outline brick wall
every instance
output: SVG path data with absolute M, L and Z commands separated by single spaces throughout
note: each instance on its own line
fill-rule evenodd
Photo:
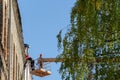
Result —
M 3 3 L 2 5 L 3 0 L 0 0 L 0 41 L 1 43 L 2 33 L 2 27 L 3 19 L 2 21 L 3 17 L 3 13 L 2 15 L 3 11 Z

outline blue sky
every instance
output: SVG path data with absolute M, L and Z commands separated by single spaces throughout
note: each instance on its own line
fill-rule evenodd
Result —
M 73 6 L 76 0 L 18 0 L 19 4 L 20 11 L 22 20 L 23 34 L 24 38 L 24 42 L 30 45 L 29 53 L 34 59 L 38 58 L 40 53 L 42 53 L 44 58 L 54 58 L 61 53 L 57 51 L 57 40 L 56 36 L 60 30 L 66 27 L 70 22 L 70 15 L 71 9 Z M 59 67 L 60 67 L 60 63 L 52 63 L 48 64 L 51 66 L 52 75 L 45 77 L 41 78 L 36 76 L 33 76 L 34 80 L 61 80 L 61 77 L 58 71 Z

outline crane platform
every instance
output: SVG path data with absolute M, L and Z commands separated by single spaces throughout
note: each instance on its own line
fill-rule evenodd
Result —
M 51 75 L 51 72 L 46 70 L 42 68 L 38 69 L 31 71 L 31 74 L 42 77 L 46 76 Z

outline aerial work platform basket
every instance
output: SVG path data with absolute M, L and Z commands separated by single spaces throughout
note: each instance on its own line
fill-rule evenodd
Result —
M 51 72 L 46 70 L 42 68 L 38 69 L 31 71 L 31 74 L 42 77 L 46 76 L 51 75 Z
M 40 55 L 40 57 L 37 61 L 36 69 L 31 71 L 30 73 L 36 76 L 42 77 L 47 76 L 52 74 L 50 68 L 49 62 L 44 62 L 46 63 L 43 62 L 42 55 Z

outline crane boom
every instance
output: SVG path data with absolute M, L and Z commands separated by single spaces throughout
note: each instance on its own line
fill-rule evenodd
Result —
M 55 58 L 43 58 L 43 60 L 42 58 L 43 62 L 63 62 L 63 59 L 56 60 L 58 59 Z
M 95 60 L 93 61 L 98 62 L 109 62 L 107 61 L 114 62 L 120 62 L 120 57 L 105 58 L 99 57 L 100 58 L 95 58 Z M 62 59 L 52 58 L 42 58 L 42 62 L 64 62 L 64 59 L 60 58 Z M 80 62 L 82 59 L 79 59 Z M 72 60 L 71 59 L 71 61 L 72 61 Z

